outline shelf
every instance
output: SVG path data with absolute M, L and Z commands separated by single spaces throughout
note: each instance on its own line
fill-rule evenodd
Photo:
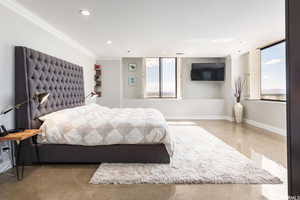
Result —
M 101 97 L 102 95 L 101 88 L 102 90 L 102 70 L 101 68 L 97 69 L 99 68 L 95 68 L 94 82 L 95 82 L 94 88 L 94 92 L 99 96 L 97 97 Z

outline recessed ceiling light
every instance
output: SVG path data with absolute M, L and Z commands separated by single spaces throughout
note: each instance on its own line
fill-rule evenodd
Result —
M 131 53 L 131 50 L 129 49 L 128 48 L 127 53 Z
M 87 10 L 80 10 L 80 14 L 85 16 L 89 16 L 90 14 L 91 13 Z
M 176 55 L 184 55 L 186 53 L 182 52 L 177 52 Z
M 109 40 L 105 43 L 110 44 L 112 44 L 112 42 L 113 41 Z

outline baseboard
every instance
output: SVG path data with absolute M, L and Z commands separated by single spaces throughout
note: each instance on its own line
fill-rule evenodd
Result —
M 264 129 L 271 132 L 284 136 L 288 135 L 286 134 L 286 130 L 285 129 L 281 129 L 273 126 L 258 122 L 253 120 L 245 119 L 244 122 L 251 125 L 259 128 Z
M 166 116 L 164 117 L 168 120 L 227 120 L 225 116 L 221 115 L 185 115 L 183 116 Z

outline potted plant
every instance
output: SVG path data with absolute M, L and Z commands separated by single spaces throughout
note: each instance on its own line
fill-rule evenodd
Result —
M 234 94 L 235 100 L 234 111 L 234 115 L 236 123 L 241 123 L 243 120 L 243 105 L 241 103 L 242 94 L 244 89 L 245 84 L 245 80 L 243 80 L 240 76 L 235 82 L 235 89 Z

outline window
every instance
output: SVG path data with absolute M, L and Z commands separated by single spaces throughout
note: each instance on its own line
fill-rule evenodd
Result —
M 283 41 L 270 46 L 265 48 L 261 49 L 261 99 L 266 100 L 282 101 L 286 101 L 286 43 L 287 42 Z
M 145 97 L 152 98 L 176 98 L 177 96 L 177 59 L 175 58 L 146 58 L 145 61 L 146 82 L 145 93 Z

